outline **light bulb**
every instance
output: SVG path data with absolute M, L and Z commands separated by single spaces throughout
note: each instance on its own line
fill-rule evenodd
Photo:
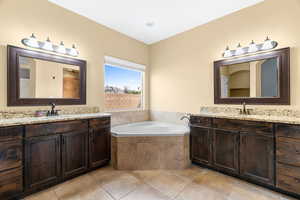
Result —
M 240 43 L 239 43 L 236 50 L 235 55 L 238 56 L 244 54 L 245 52 L 243 48 Z
M 74 56 L 78 56 L 78 51 L 77 51 L 75 46 L 73 43 L 72 47 L 69 52 L 69 55 Z
M 42 49 L 50 51 L 53 51 L 53 46 L 49 38 L 49 36 L 46 41 L 44 43 L 42 47 Z
M 34 48 L 38 48 L 39 46 L 38 42 L 34 34 L 32 32 L 32 34 L 28 40 L 27 39 L 26 45 Z
M 66 49 L 62 40 L 59 46 L 58 45 L 57 51 L 58 53 L 65 54 L 66 53 Z
M 263 44 L 262 49 L 264 50 L 268 50 L 274 48 L 272 41 L 268 36 Z
M 230 49 L 229 50 L 229 46 L 227 46 L 225 51 L 223 57 L 228 58 L 226 57 L 231 57 L 232 55 L 232 53 Z
M 253 53 L 258 51 L 258 48 L 254 41 L 252 39 L 252 41 L 249 45 L 248 53 L 249 51 L 249 53 Z

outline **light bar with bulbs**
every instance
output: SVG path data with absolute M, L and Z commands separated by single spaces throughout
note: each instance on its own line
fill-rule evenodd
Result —
M 260 51 L 264 51 L 276 48 L 278 46 L 278 42 L 271 40 L 268 36 L 264 42 L 264 43 L 259 44 L 255 44 L 255 43 L 252 39 L 252 42 L 246 47 L 242 47 L 240 43 L 238 45 L 236 50 L 230 50 L 228 45 L 223 55 L 223 57 L 226 58 L 230 57 L 246 55 L 246 54 L 255 53 Z
M 62 42 L 58 45 L 51 43 L 49 36 L 46 41 L 38 41 L 33 33 L 29 38 L 23 38 L 21 42 L 26 46 L 33 48 L 40 49 L 57 53 L 71 56 L 76 57 L 80 54 L 79 53 L 74 44 L 73 44 L 72 48 L 67 48 L 65 47 L 63 42 Z

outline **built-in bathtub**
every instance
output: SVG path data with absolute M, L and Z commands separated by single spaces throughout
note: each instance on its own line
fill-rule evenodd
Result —
M 153 121 L 147 121 L 141 122 L 117 126 L 112 128 L 112 164 L 115 169 L 124 170 L 139 170 L 162 169 L 184 169 L 190 165 L 189 154 L 189 129 L 187 126 L 169 123 Z

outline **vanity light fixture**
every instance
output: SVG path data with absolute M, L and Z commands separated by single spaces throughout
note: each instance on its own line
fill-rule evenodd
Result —
M 72 48 L 67 48 L 65 47 L 63 42 L 62 42 L 58 45 L 52 43 L 48 37 L 46 41 L 38 41 L 35 36 L 33 33 L 29 38 L 25 38 L 20 41 L 26 46 L 30 47 L 44 50 L 61 54 L 77 57 L 79 54 L 78 50 L 75 47 L 75 45 L 72 46 Z
M 66 49 L 62 40 L 61 42 L 57 49 L 57 52 L 62 54 L 66 54 Z
M 73 56 L 77 56 L 79 54 L 77 50 L 76 49 L 75 45 L 73 43 L 72 47 L 68 53 L 69 55 Z
M 32 32 L 32 34 L 26 42 L 27 42 L 27 45 L 35 48 L 38 48 L 39 46 L 38 42 L 34 34 Z
M 278 46 L 278 42 L 271 40 L 268 36 L 265 41 L 263 43 L 257 44 L 252 40 L 252 42 L 246 47 L 242 47 L 240 43 L 238 45 L 236 50 L 229 50 L 229 49 L 228 45 L 225 51 L 224 50 L 223 57 L 226 58 L 236 56 L 247 55 L 245 54 L 252 53 L 256 53 L 256 52 L 268 50 L 276 48 Z
M 273 42 L 268 36 L 263 44 L 262 49 L 264 50 L 268 50 L 273 48 L 273 43 L 271 42 Z
M 236 56 L 243 55 L 245 52 L 243 48 L 240 43 L 239 43 L 237 47 L 237 51 L 236 49 L 235 54 Z
M 249 53 L 253 53 L 258 51 L 258 48 L 253 39 L 252 41 L 249 45 L 248 53 L 249 51 Z
M 51 42 L 49 36 L 42 46 L 42 49 L 50 51 L 53 51 L 53 49 L 54 51 L 53 46 Z
M 232 55 L 232 53 L 230 49 L 229 50 L 229 46 L 227 46 L 225 52 L 224 51 L 224 56 L 225 58 L 233 56 Z

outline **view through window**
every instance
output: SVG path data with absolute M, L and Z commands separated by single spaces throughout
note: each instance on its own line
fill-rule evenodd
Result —
M 128 68 L 116 66 L 111 65 L 107 64 L 104 66 L 105 76 L 105 106 L 106 110 L 126 110 L 141 109 L 143 101 L 143 71 L 135 70 Z

